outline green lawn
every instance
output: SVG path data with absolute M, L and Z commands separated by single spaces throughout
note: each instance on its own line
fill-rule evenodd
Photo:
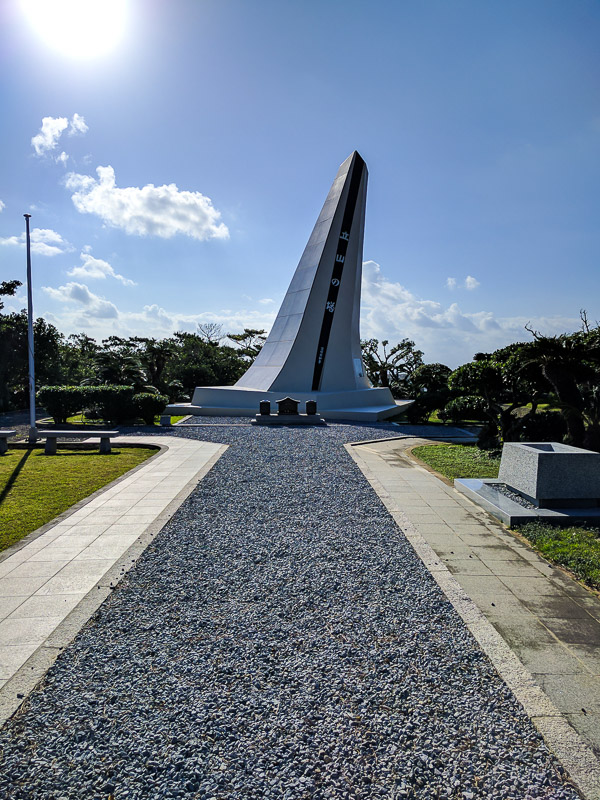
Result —
M 94 426 L 98 426 L 106 424 L 104 420 L 98 419 L 91 419 L 82 414 L 78 414 L 67 418 L 67 423 L 72 424 L 85 424 Z M 171 416 L 171 424 L 174 424 L 184 418 L 183 414 L 182 416 Z M 155 416 L 154 425 L 160 425 L 160 415 Z M 48 418 L 48 420 L 44 420 L 44 422 L 53 422 L 52 418 Z
M 412 451 L 416 457 L 450 480 L 457 478 L 497 478 L 501 458 L 490 455 L 487 451 L 481 450 L 475 446 L 461 445 L 435 444 L 416 447 Z
M 577 577 L 596 589 L 600 589 L 600 532 L 596 529 L 579 527 L 559 528 L 538 522 L 532 522 L 517 529 L 544 557 L 571 570 Z
M 0 552 L 84 498 L 144 461 L 158 451 L 154 448 L 130 448 L 114 449 L 110 455 L 101 455 L 96 451 L 71 450 L 60 445 L 56 456 L 44 456 L 43 448 L 21 449 L 10 449 L 6 455 L 0 456 Z

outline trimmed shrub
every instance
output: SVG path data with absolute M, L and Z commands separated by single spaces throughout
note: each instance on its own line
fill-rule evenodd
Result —
M 54 419 L 55 424 L 65 424 L 68 417 L 85 408 L 91 408 L 93 415 L 101 418 L 107 422 L 119 424 L 133 419 L 137 416 L 136 407 L 133 401 L 134 390 L 132 386 L 102 385 L 98 386 L 47 386 L 41 387 L 37 394 L 37 399 Z
M 132 399 L 137 416 L 141 417 L 147 425 L 153 425 L 155 416 L 164 410 L 169 401 L 168 396 L 152 393 L 144 392 L 133 395 Z
M 65 424 L 68 417 L 73 415 L 89 404 L 89 389 L 92 387 L 76 386 L 41 386 L 35 397 L 53 419 L 55 424 Z

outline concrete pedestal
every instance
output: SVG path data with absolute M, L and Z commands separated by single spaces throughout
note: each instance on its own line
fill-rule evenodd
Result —
M 400 413 L 411 404 L 412 400 L 395 401 L 389 389 L 377 388 L 343 392 L 299 392 L 292 388 L 288 392 L 302 402 L 309 400 L 316 400 L 319 415 L 326 419 L 373 421 L 385 420 Z M 191 403 L 170 404 L 163 413 L 169 415 L 230 416 L 254 416 L 259 408 L 259 403 L 263 400 L 270 400 L 273 407 L 285 392 L 245 389 L 237 387 L 196 387 Z

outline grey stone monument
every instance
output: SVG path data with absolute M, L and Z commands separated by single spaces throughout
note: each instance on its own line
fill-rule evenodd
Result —
M 524 443 L 504 443 L 498 479 L 515 490 L 536 506 L 548 508 L 597 506 L 600 499 L 600 453 L 556 442 Z
M 559 525 L 569 525 L 579 521 L 596 525 L 600 524 L 600 453 L 556 442 L 505 442 L 503 447 L 498 479 L 455 479 L 455 487 L 502 521 L 511 526 L 539 519 Z
M 276 401 L 287 394 L 303 402 L 316 399 L 322 417 L 336 419 L 380 420 L 394 415 L 411 401 L 396 403 L 388 388 L 372 388 L 364 372 L 360 343 L 359 324 L 363 242 L 368 168 L 356 150 L 340 166 L 265 344 L 255 361 L 233 387 L 196 387 L 190 404 L 169 405 L 165 413 L 209 415 L 254 415 L 261 400 Z

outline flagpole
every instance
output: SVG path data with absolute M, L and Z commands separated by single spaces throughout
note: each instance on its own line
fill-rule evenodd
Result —
M 29 434 L 28 439 L 30 444 L 35 444 L 37 440 L 37 432 L 35 416 L 35 387 L 34 354 L 33 319 L 32 285 L 31 266 L 30 233 L 29 224 L 30 214 L 24 214 L 26 222 L 26 241 L 27 263 L 27 288 L 28 310 L 28 349 L 29 371 L 29 401 L 30 421 Z

